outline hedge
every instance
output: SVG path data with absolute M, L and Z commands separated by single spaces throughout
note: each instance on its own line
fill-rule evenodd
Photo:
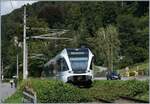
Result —
M 17 97 L 19 96 L 16 96 L 16 93 L 5 101 L 8 102 L 12 102 L 21 103 L 20 100 L 18 100 L 18 102 L 14 99 L 18 98 L 17 99 L 21 99 L 22 97 L 21 93 L 27 85 L 33 89 L 37 94 L 37 98 L 39 103 L 73 103 L 92 102 L 98 102 L 98 99 L 101 99 L 113 101 L 119 98 L 119 96 L 125 96 L 138 97 L 140 100 L 140 97 L 149 98 L 147 93 L 149 90 L 149 86 L 148 81 L 129 80 L 128 81 L 114 80 L 98 80 L 94 81 L 91 88 L 79 88 L 70 84 L 66 84 L 60 81 L 56 80 L 51 80 L 45 79 L 41 80 L 37 79 L 30 79 L 26 81 L 23 81 L 19 89 L 18 88 L 19 93 L 17 92 L 18 93 L 20 98 Z M 147 100 L 149 99 L 145 99 L 143 100 Z

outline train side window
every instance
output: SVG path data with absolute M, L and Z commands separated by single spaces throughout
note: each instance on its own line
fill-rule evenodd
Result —
M 67 63 L 66 62 L 64 58 L 61 60 L 61 65 L 62 63 L 61 68 L 62 71 L 67 71 L 68 69 Z
M 64 58 L 60 58 L 57 62 L 58 69 L 59 73 L 61 71 L 67 71 L 68 69 L 67 63 L 66 62 Z
M 61 59 L 57 60 L 57 67 L 59 73 L 61 70 L 61 60 L 59 60 Z

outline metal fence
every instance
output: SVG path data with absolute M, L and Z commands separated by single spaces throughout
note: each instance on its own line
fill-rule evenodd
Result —
M 37 102 L 37 98 L 36 93 L 32 94 L 29 93 L 25 91 L 23 91 L 23 97 L 22 102 L 25 103 L 31 103 L 36 104 Z

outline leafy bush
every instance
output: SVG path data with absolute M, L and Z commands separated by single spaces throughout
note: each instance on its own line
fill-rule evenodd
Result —
M 149 99 L 149 91 L 145 92 L 134 97 L 141 100 L 143 100 L 148 101 Z
M 12 96 L 8 97 L 5 101 L 5 103 L 22 103 L 22 97 L 23 99 L 22 95 L 23 96 L 21 91 L 19 90 L 15 92 Z
M 83 93 L 85 91 L 81 92 L 80 89 L 74 86 L 67 84 L 64 83 L 60 81 L 56 80 L 38 80 L 32 79 L 30 80 L 25 82 L 23 86 L 22 87 L 23 90 L 25 85 L 26 85 L 33 88 L 33 89 L 37 94 L 38 103 L 39 102 L 44 103 L 48 102 L 53 103 L 51 102 L 55 103 L 58 102 L 56 103 L 62 102 L 66 103 L 67 102 L 88 102 L 89 100 L 87 96 Z
M 129 80 L 131 81 L 126 81 L 126 84 L 124 85 L 127 89 L 126 95 L 129 96 L 135 96 L 139 94 L 147 92 L 149 90 L 149 86 L 148 81 L 141 81 L 133 80 Z
M 116 80 L 104 81 L 106 80 L 101 81 L 103 80 L 97 80 L 99 81 L 94 81 L 93 86 L 93 87 L 89 89 L 89 93 L 92 98 L 97 98 L 98 100 L 98 98 L 112 101 L 117 99 L 120 96 L 129 96 L 133 97 L 142 93 L 146 93 L 149 89 L 147 88 L 149 88 L 148 81 L 144 81 L 132 80 L 124 81 Z
M 31 79 L 29 80 L 23 81 L 18 91 L 12 96 L 6 100 L 6 102 L 10 102 L 21 103 L 22 93 L 20 93 L 24 90 L 25 86 L 29 86 L 28 87 L 33 89 L 37 94 L 37 98 L 39 103 L 68 103 L 73 102 L 71 103 L 88 102 L 98 102 L 98 99 L 102 99 L 112 101 L 116 100 L 120 96 L 129 96 L 134 97 L 134 96 L 139 98 L 144 99 L 148 98 L 148 94 L 146 94 L 149 90 L 149 85 L 148 81 L 129 80 L 128 81 L 114 80 L 98 80 L 94 81 L 91 88 L 79 88 L 75 86 L 68 84 L 66 84 L 60 81 L 56 80 L 51 80 L 45 79 L 41 80 L 37 79 Z
M 124 59 L 120 61 L 118 67 L 119 68 L 126 68 L 124 67 L 129 66 L 133 64 L 133 59 L 130 57 L 124 57 L 126 58 L 122 58 Z

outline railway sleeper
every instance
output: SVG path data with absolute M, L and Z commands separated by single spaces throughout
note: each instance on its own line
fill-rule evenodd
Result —
M 127 100 L 134 101 L 136 103 L 149 103 L 149 101 L 142 100 L 131 97 L 125 96 L 120 96 L 120 98 Z

